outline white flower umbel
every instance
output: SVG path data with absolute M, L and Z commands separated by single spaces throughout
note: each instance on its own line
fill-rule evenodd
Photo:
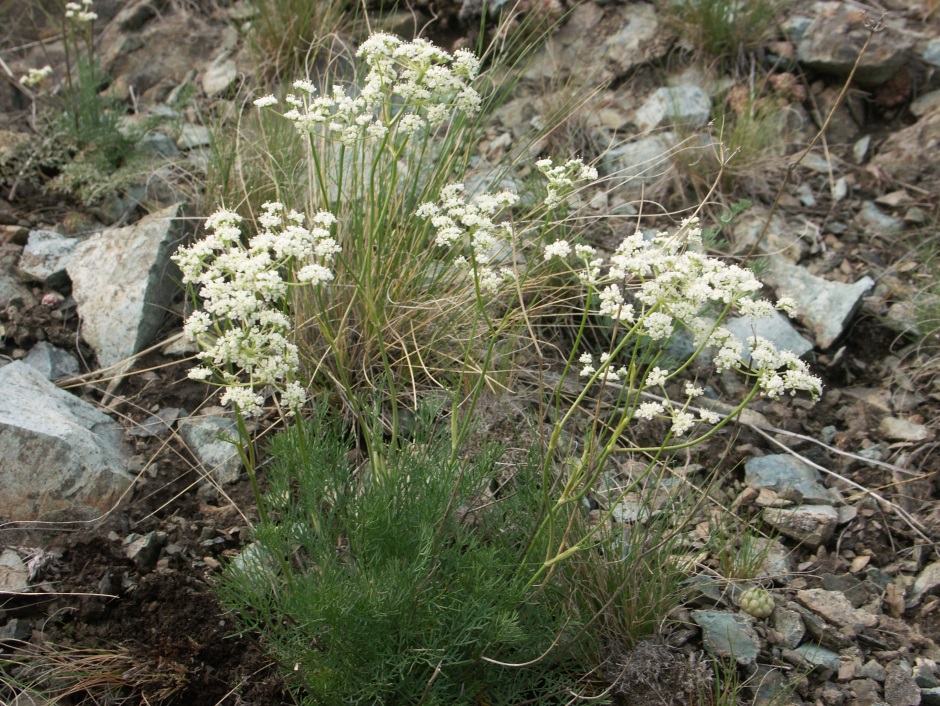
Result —
M 493 252 L 504 244 L 511 244 L 514 237 L 513 225 L 507 220 L 499 221 L 500 214 L 517 203 L 518 197 L 514 192 L 506 190 L 495 193 L 485 193 L 467 198 L 464 184 L 449 184 L 441 190 L 440 203 L 425 203 L 420 205 L 415 214 L 419 219 L 430 220 L 437 233 L 435 244 L 449 249 L 451 254 L 459 257 L 455 262 L 470 262 L 482 290 L 492 293 L 497 291 L 503 282 L 509 281 L 489 264 Z
M 47 77 L 52 74 L 53 70 L 49 64 L 39 69 L 29 69 L 27 74 L 20 78 L 20 83 L 26 86 L 35 86 L 41 83 Z
M 577 181 L 595 181 L 598 177 L 598 171 L 593 167 L 584 165 L 581 159 L 570 159 L 562 165 L 554 166 L 550 157 L 536 162 L 536 167 L 544 174 L 548 181 L 548 192 L 544 203 L 549 208 L 554 208 L 563 203 L 566 197 L 574 188 Z
M 173 258 L 182 272 L 184 284 L 191 285 L 202 302 L 202 309 L 194 312 L 185 322 L 184 331 L 189 338 L 198 340 L 203 349 L 199 356 L 203 364 L 189 372 L 192 379 L 207 380 L 214 374 L 226 389 L 221 401 L 236 405 L 242 413 L 251 416 L 262 412 L 263 397 L 259 390 L 269 385 L 280 391 L 283 403 L 293 409 L 303 402 L 305 394 L 295 379 L 300 364 L 298 350 L 291 340 L 291 320 L 282 310 L 289 287 L 304 284 L 318 285 L 329 281 L 334 277 L 329 267 L 340 250 L 329 231 L 336 218 L 323 210 L 310 218 L 309 227 L 303 226 L 307 219 L 295 211 L 288 211 L 282 203 L 271 202 L 263 205 L 258 221 L 262 229 L 245 243 L 242 236 L 241 217 L 232 211 L 220 210 L 206 220 L 207 236 L 193 245 L 181 248 Z
M 382 141 L 390 135 L 406 137 L 429 128 L 435 128 L 457 113 L 474 114 L 480 109 L 481 98 L 472 85 L 479 71 L 480 62 L 471 52 L 459 50 L 452 55 L 420 38 L 408 43 L 387 33 L 372 34 L 360 47 L 357 55 L 369 69 L 362 86 L 348 91 L 344 86 L 334 85 L 330 92 L 319 93 L 314 83 L 305 79 L 295 81 L 293 87 L 301 93 L 285 96 L 285 102 L 292 107 L 283 114 L 304 134 L 316 134 L 350 147 L 361 140 Z M 275 96 L 263 96 L 253 103 L 262 108 L 277 105 Z

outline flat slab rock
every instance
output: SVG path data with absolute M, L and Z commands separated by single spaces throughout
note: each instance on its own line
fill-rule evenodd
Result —
M 817 547 L 827 542 L 832 536 L 839 521 L 839 515 L 835 508 L 829 505 L 802 505 L 791 508 L 765 508 L 762 519 L 783 534 L 802 542 L 812 548 Z
M 19 521 L 50 519 L 90 519 L 112 509 L 134 480 L 125 468 L 132 452 L 125 442 L 123 428 L 92 405 L 58 388 L 35 369 L 20 360 L 0 368 L 0 476 L 0 515 Z
M 831 504 L 838 500 L 832 492 L 822 484 L 820 474 L 815 469 L 789 454 L 776 454 L 752 458 L 745 463 L 745 484 L 759 490 L 765 488 L 773 491 L 782 497 L 798 503 Z
M 700 611 L 692 611 L 692 620 L 702 628 L 705 640 L 706 649 L 714 655 L 723 659 L 733 658 L 744 667 L 755 663 L 760 650 L 760 641 L 752 626 L 750 617 L 723 611 Z
M 796 595 L 796 600 L 805 607 L 832 623 L 844 629 L 850 629 L 855 632 L 877 625 L 878 617 L 864 610 L 855 608 L 842 592 L 822 589 L 799 590 Z

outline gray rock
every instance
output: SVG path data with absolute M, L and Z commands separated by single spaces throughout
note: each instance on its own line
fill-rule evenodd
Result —
M 0 592 L 11 593 L 25 592 L 29 587 L 29 571 L 17 552 L 11 549 L 6 549 L 0 555 Z
M 30 623 L 26 620 L 17 618 L 13 618 L 6 623 L 0 630 L 0 643 L 11 641 L 24 641 L 30 638 L 32 634 L 32 628 Z
M 215 97 L 223 93 L 237 80 L 238 72 L 237 65 L 234 59 L 226 57 L 220 57 L 211 63 L 207 68 L 202 78 L 202 86 L 204 91 L 209 98 Z
M 882 145 L 871 163 L 886 172 L 896 180 L 915 185 L 921 182 L 932 182 L 940 177 L 940 161 L 933 156 L 940 150 L 940 108 L 929 113 L 912 125 L 892 133 Z
M 180 127 L 180 135 L 176 144 L 181 149 L 188 150 L 211 145 L 211 134 L 208 128 L 200 125 L 185 124 Z
M 927 565 L 915 579 L 913 586 L 909 595 L 909 602 L 912 607 L 920 602 L 921 598 L 926 594 L 935 593 L 938 586 L 940 586 L 940 561 Z
M 228 439 L 237 439 L 238 435 L 237 425 L 232 419 L 225 417 L 190 417 L 179 420 L 178 425 L 179 433 L 203 468 L 206 474 L 211 474 L 214 480 L 221 484 L 230 484 L 238 480 L 241 474 L 242 465 L 235 446 Z
M 873 201 L 864 201 L 861 208 L 856 217 L 858 225 L 870 233 L 885 236 L 893 236 L 900 235 L 906 229 L 903 221 L 881 211 Z
M 804 543 L 811 548 L 815 548 L 828 541 L 832 536 L 838 522 L 838 512 L 830 505 L 801 505 L 793 508 L 766 508 L 763 513 L 763 517 L 766 522 L 783 534 Z
M 926 62 L 940 68 L 940 38 L 935 38 L 927 41 L 920 54 L 921 58 Z
M 131 435 L 142 438 L 153 437 L 162 437 L 168 435 L 172 430 L 173 423 L 182 415 L 183 410 L 171 407 L 163 407 L 156 414 L 152 415 L 138 426 L 130 430 Z
M 841 661 L 838 654 L 820 645 L 812 643 L 808 643 L 798 647 L 793 651 L 813 666 L 834 671 L 838 671 Z
M 7 243 L 0 244 L 0 310 L 12 305 L 21 308 L 33 308 L 37 303 L 30 288 L 22 281 L 19 275 L 18 266 L 23 251 L 22 247 Z
M 75 247 L 80 241 L 75 238 L 69 238 L 52 231 L 34 230 L 29 233 L 28 240 L 19 262 L 19 271 L 23 279 L 41 282 L 52 288 L 60 288 L 68 283 L 66 265 Z
M 137 32 L 148 22 L 166 9 L 169 0 L 131 0 L 115 17 L 113 21 L 122 32 Z
M 772 625 L 777 632 L 782 636 L 784 646 L 791 649 L 796 648 L 801 643 L 806 632 L 805 626 L 799 613 L 780 606 L 777 606 L 771 616 Z
M 924 116 L 940 108 L 940 90 L 934 90 L 919 97 L 910 104 L 909 108 L 912 114 L 919 118 Z
M 921 706 L 940 706 L 940 687 L 921 688 Z
M 750 618 L 739 614 L 720 611 L 692 611 L 692 618 L 703 630 L 706 648 L 712 654 L 723 659 L 734 658 L 737 663 L 743 666 L 754 665 L 760 650 L 760 641 L 752 626 Z
M 618 187 L 626 186 L 628 190 L 638 190 L 644 185 L 655 182 L 670 170 L 672 163 L 671 154 L 674 144 L 674 135 L 670 133 L 659 133 L 643 139 L 619 145 L 607 151 L 602 169 L 611 176 L 612 185 Z
M 613 5 L 603 8 L 593 2 L 577 3 L 568 15 L 564 24 L 548 39 L 543 50 L 537 53 L 524 69 L 524 78 L 529 81 L 542 82 L 546 79 L 565 79 L 577 71 L 581 78 L 596 84 L 602 84 L 616 77 L 625 76 L 644 64 L 665 56 L 672 42 L 673 35 L 662 27 L 653 4 L 642 2 Z
M 914 423 L 907 420 L 891 416 L 882 419 L 879 425 L 879 431 L 885 435 L 889 440 L 916 442 L 926 440 L 929 436 L 929 430 L 926 426 Z
M 145 535 L 131 534 L 124 540 L 124 555 L 131 560 L 140 568 L 144 570 L 149 570 L 156 564 L 162 546 L 167 536 L 162 532 L 150 532 Z
M 133 479 L 125 470 L 132 454 L 125 442 L 122 427 L 88 403 L 58 388 L 34 369 L 20 360 L 0 369 L 0 388 L 5 392 L 0 397 L 0 485 L 4 490 L 0 497 L 0 514 L 17 521 L 37 520 L 54 516 L 63 519 L 87 519 L 111 510 L 129 487 Z
M 635 122 L 640 129 L 645 131 L 667 126 L 682 125 L 693 127 L 702 127 L 709 121 L 711 114 L 711 100 L 705 90 L 695 85 L 682 85 L 673 87 L 662 87 L 656 90 L 648 100 L 640 107 L 635 116 Z
M 175 142 L 168 136 L 160 132 L 148 132 L 139 139 L 138 143 L 138 147 L 141 151 L 153 156 L 158 157 L 174 158 L 179 156 L 179 150 Z
M 38 371 L 47 379 L 53 381 L 75 376 L 80 373 L 79 361 L 71 354 L 45 341 L 40 341 L 33 346 L 23 361 Z
M 838 591 L 831 591 L 823 589 L 808 589 L 797 592 L 796 599 L 804 606 L 834 624 L 843 628 L 858 632 L 866 628 L 873 627 L 878 623 L 878 617 L 864 610 L 854 608 L 845 595 Z
M 789 550 L 778 540 L 758 537 L 753 540 L 754 546 L 754 551 L 763 556 L 763 560 L 757 574 L 756 578 L 764 578 L 781 579 L 792 573 L 792 569 Z
M 830 347 L 842 334 L 852 317 L 861 305 L 863 298 L 874 286 L 874 282 L 868 275 L 852 285 L 834 282 L 812 275 L 804 268 L 791 264 L 779 256 L 767 257 L 768 267 L 763 276 L 764 281 L 773 287 L 779 296 L 791 296 L 797 303 L 797 318 L 813 332 L 817 346 L 824 349 Z
M 888 665 L 886 669 L 886 677 L 884 685 L 884 698 L 890 706 L 919 706 L 921 702 L 921 691 L 913 679 L 909 665 L 901 660 Z
M 797 57 L 800 62 L 814 70 L 847 79 L 869 34 L 863 23 L 861 14 L 850 9 L 840 7 L 837 11 L 824 12 L 814 19 L 797 45 Z M 875 35 L 861 59 L 854 78 L 858 84 L 868 87 L 876 86 L 886 82 L 906 63 L 915 44 L 909 34 L 889 26 L 886 30 Z
M 818 471 L 789 454 L 777 454 L 768 456 L 751 458 L 745 463 L 745 483 L 758 490 L 765 488 L 773 491 L 782 497 L 797 503 L 826 504 L 833 504 L 837 499 L 832 492 L 823 485 Z
M 121 228 L 109 228 L 78 245 L 68 265 L 68 273 L 73 283 L 73 293 L 82 323 L 82 336 L 95 349 L 100 367 L 112 367 L 140 351 L 150 343 L 160 326 L 176 289 L 175 281 L 179 275 L 169 258 L 185 235 L 185 222 L 178 218 L 182 207 L 178 204 L 149 215 L 134 225 Z
M 775 311 L 771 316 L 758 318 L 746 317 L 731 317 L 725 321 L 725 327 L 745 344 L 742 357 L 746 363 L 750 363 L 750 347 L 747 342 L 748 337 L 758 336 L 770 341 L 779 351 L 788 350 L 801 357 L 814 349 L 813 343 L 798 333 L 787 316 Z
M 872 679 L 878 682 L 884 682 L 886 678 L 886 671 L 884 667 L 874 660 L 869 660 L 858 670 L 858 676 L 865 678 Z
M 940 683 L 932 666 L 928 664 L 915 664 L 912 670 L 912 675 L 914 680 L 921 689 L 927 689 L 940 687 Z

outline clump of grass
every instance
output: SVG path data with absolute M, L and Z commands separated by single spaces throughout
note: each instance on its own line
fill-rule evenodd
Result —
M 661 6 L 668 21 L 686 37 L 703 53 L 724 65 L 738 65 L 746 55 L 763 41 L 772 27 L 785 0 L 663 0 Z
M 681 171 L 691 178 L 692 187 L 700 200 L 712 189 L 723 195 L 746 195 L 752 199 L 772 199 L 774 185 L 787 169 L 782 159 L 790 143 L 786 137 L 792 133 L 790 112 L 784 99 L 777 95 L 764 95 L 761 89 L 738 86 L 729 92 L 723 105 L 716 106 L 709 130 L 700 137 L 701 145 L 677 151 L 675 160 Z

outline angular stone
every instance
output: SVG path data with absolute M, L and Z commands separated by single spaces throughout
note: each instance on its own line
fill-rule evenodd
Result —
M 189 417 L 178 421 L 178 430 L 182 438 L 201 465 L 205 473 L 211 474 L 214 480 L 221 484 L 230 484 L 238 480 L 241 474 L 242 465 L 235 446 L 229 439 L 238 439 L 238 431 L 236 423 L 231 418 L 205 416 L 207 417 Z
M 674 143 L 674 134 L 667 132 L 653 135 L 643 139 L 623 144 L 608 150 L 605 156 L 604 171 L 610 174 L 612 184 L 616 186 L 624 186 L 629 190 L 639 190 L 642 186 L 656 181 L 671 168 L 672 162 L 671 155 Z
M 75 247 L 80 241 L 75 238 L 69 238 L 52 231 L 34 230 L 29 232 L 28 241 L 19 262 L 19 272 L 24 279 L 41 282 L 52 288 L 60 288 L 68 283 L 66 265 Z
M 800 235 L 800 229 L 795 228 L 778 213 L 772 214 L 768 225 L 769 208 L 755 205 L 739 216 L 732 225 L 732 240 L 735 254 L 746 254 L 759 240 L 766 224 L 766 231 L 760 241 L 759 252 L 777 254 L 794 264 L 800 261 L 809 251 L 809 245 Z
M 744 317 L 733 317 L 726 320 L 725 327 L 742 341 L 744 345 L 742 357 L 746 363 L 750 363 L 750 347 L 747 342 L 747 338 L 753 336 L 759 336 L 771 342 L 779 351 L 788 350 L 800 357 L 813 350 L 813 343 L 798 333 L 790 322 L 789 318 L 775 310 L 771 316 L 758 318 Z
M 78 360 L 71 354 L 45 341 L 40 341 L 33 346 L 23 361 L 38 371 L 47 379 L 53 381 L 75 376 L 80 373 L 80 366 Z
M 148 571 L 156 564 L 161 548 L 166 536 L 164 532 L 150 532 L 145 535 L 131 534 L 124 540 L 124 554 L 140 568 Z
M 181 149 L 192 149 L 211 145 L 211 134 L 208 128 L 200 125 L 185 124 L 180 127 L 180 135 L 177 141 L 177 146 Z
M 927 114 L 915 123 L 903 129 L 892 132 L 888 138 L 880 147 L 877 155 L 872 159 L 871 163 L 886 172 L 895 179 L 908 184 L 933 183 L 940 177 L 940 161 L 933 156 L 940 150 L 940 108 Z
M 109 228 L 78 245 L 68 265 L 68 273 L 73 283 L 73 293 L 82 323 L 82 336 L 95 349 L 100 367 L 110 367 L 135 354 L 151 343 L 177 290 L 178 271 L 169 259 L 186 234 L 185 220 L 178 218 L 182 205 L 176 204 L 146 217 L 136 224 L 121 228 Z
M 936 593 L 937 586 L 940 586 L 940 561 L 936 561 L 926 566 L 916 578 L 910 593 L 910 605 L 916 605 L 925 594 Z
M 879 429 L 889 440 L 914 442 L 926 440 L 929 436 L 929 430 L 926 426 L 914 423 L 904 419 L 895 417 L 884 417 L 879 425 Z
M 182 409 L 170 407 L 164 407 L 141 423 L 139 427 L 132 428 L 130 431 L 131 435 L 142 438 L 153 437 L 162 437 L 167 435 L 172 431 L 172 427 L 176 420 L 184 413 Z
M 706 648 L 711 654 L 724 659 L 734 658 L 737 663 L 743 666 L 754 665 L 760 650 L 760 641 L 748 617 L 738 614 L 721 611 L 700 611 L 692 611 L 692 618 L 703 630 Z
M 799 612 L 797 612 L 777 605 L 771 617 L 773 627 L 782 636 L 785 647 L 792 649 L 798 647 L 807 631 Z
M 33 308 L 37 303 L 30 288 L 21 280 L 18 270 L 18 265 L 23 249 L 22 247 L 8 243 L 0 244 L 0 310 L 12 305 L 21 308 Z
M 17 552 L 11 549 L 5 549 L 0 556 L 0 593 L 15 593 L 27 591 L 29 585 L 29 571 Z
M 666 126 L 683 125 L 694 127 L 702 127 L 709 121 L 711 114 L 711 99 L 701 87 L 689 85 L 682 85 L 671 87 L 662 87 L 656 90 L 637 112 L 634 121 L 641 130 L 646 131 Z
M 210 64 L 207 68 L 202 79 L 202 86 L 204 91 L 209 98 L 212 98 L 222 94 L 236 81 L 238 73 L 236 62 L 230 58 L 220 58 Z
M 781 496 L 796 503 L 831 504 L 837 500 L 833 493 L 823 485 L 818 471 L 789 454 L 777 454 L 768 456 L 751 458 L 745 464 L 745 483 L 756 489 L 768 488 Z
M 814 70 L 844 78 L 848 77 L 870 33 L 864 25 L 864 15 L 851 9 L 839 10 L 822 13 L 811 24 L 797 45 L 797 57 L 800 62 Z M 868 87 L 876 86 L 886 82 L 906 63 L 914 46 L 914 41 L 909 34 L 889 26 L 883 31 L 874 35 L 858 66 L 854 79 L 858 84 Z
M 794 650 L 800 657 L 816 667 L 834 671 L 838 671 L 841 661 L 838 654 L 820 645 L 812 643 L 808 643 L 800 646 Z
M 541 51 L 537 52 L 524 69 L 524 78 L 530 81 L 542 82 L 546 79 L 563 79 L 578 71 L 580 78 L 600 85 L 619 76 L 625 76 L 641 65 L 655 60 L 665 55 L 671 44 L 674 35 L 663 28 L 658 19 L 656 8 L 653 4 L 645 2 L 609 5 L 605 9 L 592 2 L 583 2 L 575 5 L 558 31 L 552 34 Z
M 58 388 L 33 368 L 19 360 L 0 369 L 0 479 L 0 514 L 18 522 L 55 517 L 61 519 L 88 519 L 112 510 L 133 480 L 126 470 L 132 452 L 124 441 L 124 428 L 90 404 Z
M 813 332 L 817 346 L 823 349 L 829 348 L 842 334 L 852 317 L 861 305 L 863 298 L 874 286 L 874 281 L 867 275 L 853 285 L 830 281 L 810 274 L 805 268 L 791 264 L 779 256 L 767 257 L 768 267 L 763 279 L 775 289 L 778 296 L 790 296 L 797 301 L 797 318 Z
M 884 697 L 889 706 L 921 706 L 921 691 L 913 679 L 909 665 L 903 662 L 893 662 L 887 666 L 884 687 Z
M 815 548 L 828 541 L 832 536 L 838 522 L 838 512 L 830 505 L 802 505 L 792 508 L 768 508 L 764 510 L 763 517 L 765 521 L 783 534 L 804 543 L 811 548 Z
M 875 626 L 878 622 L 878 618 L 865 610 L 854 608 L 846 596 L 838 591 L 831 591 L 823 589 L 810 589 L 797 591 L 796 598 L 801 604 L 824 618 L 831 623 L 858 632 L 866 628 Z

